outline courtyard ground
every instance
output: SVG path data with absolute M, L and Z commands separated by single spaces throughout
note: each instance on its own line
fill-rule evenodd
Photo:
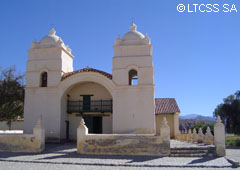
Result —
M 140 156 L 114 156 L 92 155 L 81 155 L 77 154 L 76 145 L 72 143 L 67 143 L 63 144 L 47 144 L 44 152 L 40 154 L 18 153 L 0 153 L 0 169 L 8 170 L 19 169 L 42 169 L 46 170 L 51 169 L 55 170 L 56 169 L 107 169 L 105 170 L 111 169 L 115 170 L 116 169 L 156 169 L 160 167 L 167 170 L 178 169 L 190 170 L 191 169 L 231 169 L 233 168 L 232 164 L 226 159 L 234 159 L 234 161 L 240 161 L 240 149 L 227 149 L 227 157 L 219 157 L 221 158 L 213 157 L 204 158 L 198 157 L 162 157 Z M 184 145 L 189 146 L 189 143 L 184 143 L 177 141 L 171 141 L 171 147 L 176 147 Z

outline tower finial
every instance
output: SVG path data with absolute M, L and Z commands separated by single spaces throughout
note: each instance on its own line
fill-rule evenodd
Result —
M 133 23 L 130 25 L 130 31 L 136 31 L 137 26 Z
M 54 28 L 51 28 L 50 32 L 49 30 L 49 35 L 55 35 L 56 32 Z

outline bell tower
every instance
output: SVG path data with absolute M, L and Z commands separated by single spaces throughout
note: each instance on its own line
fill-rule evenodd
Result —
M 61 80 L 62 74 L 73 71 L 73 57 L 71 53 L 71 49 L 65 45 L 61 38 L 56 35 L 56 31 L 53 29 L 51 29 L 48 35 L 44 37 L 38 42 L 34 41 L 31 45 L 31 47 L 28 51 L 29 55 L 27 63 L 26 80 L 26 87 L 53 87 L 58 85 Z
M 65 73 L 73 71 L 73 56 L 69 47 L 65 45 L 61 38 L 56 35 L 56 31 L 52 28 L 49 32 L 49 34 L 44 37 L 38 42 L 34 41 L 31 45 L 31 47 L 28 51 L 28 57 L 26 73 L 25 101 L 24 104 L 24 133 L 31 133 L 35 123 L 42 115 L 45 126 L 45 129 L 49 129 L 46 132 L 46 136 L 49 136 L 53 138 L 60 138 L 59 134 L 60 125 L 62 121 L 60 116 L 61 112 L 54 108 L 59 108 L 60 103 L 58 103 L 58 85 L 60 84 L 62 76 Z
M 113 47 L 114 51 L 113 64 L 113 80 L 117 87 L 115 91 L 115 99 L 113 107 L 114 112 L 113 115 L 113 133 L 155 133 L 155 103 L 154 94 L 155 90 L 154 81 L 154 71 L 152 61 L 152 46 L 150 42 L 150 39 L 146 33 L 145 36 L 141 33 L 137 31 L 137 26 L 134 24 L 130 24 L 130 31 L 128 32 L 121 38 L 118 36 Z

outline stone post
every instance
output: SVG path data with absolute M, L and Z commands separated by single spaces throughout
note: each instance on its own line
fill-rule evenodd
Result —
M 182 130 L 181 133 L 181 140 L 184 141 L 185 131 L 186 130 Z
M 190 142 L 192 141 L 192 133 L 190 128 L 188 131 L 187 137 L 187 141 Z
M 198 141 L 198 137 L 195 127 L 193 130 L 192 138 L 192 142 L 197 142 Z
M 198 137 L 198 143 L 203 143 L 204 137 L 204 135 L 202 131 L 202 128 L 199 128 Z
M 170 129 L 167 122 L 166 117 L 163 117 L 162 126 L 161 124 L 160 131 L 160 135 L 163 139 L 165 141 L 169 141 L 169 145 L 170 143 Z
M 217 156 L 224 156 L 226 155 L 225 148 L 225 127 L 223 123 L 221 123 L 221 119 L 219 115 L 217 118 L 217 120 L 214 126 L 214 143 L 216 147 L 216 152 Z
M 183 130 L 180 131 L 179 140 L 182 141 L 183 136 L 182 131 Z
M 38 148 L 39 146 L 39 152 L 42 152 L 45 148 L 45 129 L 43 128 L 42 119 L 42 115 L 39 120 L 37 122 L 34 128 L 33 129 L 33 134 L 39 145 Z
M 209 145 L 213 144 L 213 136 L 209 127 L 208 126 L 204 137 L 204 143 Z
M 187 138 L 188 132 L 186 128 L 184 134 L 184 139 L 182 140 L 187 141 Z
M 83 152 L 82 148 L 83 149 L 82 145 L 84 144 L 85 137 L 88 133 L 88 128 L 86 126 L 83 118 L 81 118 L 80 123 L 77 129 L 77 152 L 79 153 Z
M 176 134 L 175 139 L 180 140 L 181 136 L 181 132 L 179 130 Z

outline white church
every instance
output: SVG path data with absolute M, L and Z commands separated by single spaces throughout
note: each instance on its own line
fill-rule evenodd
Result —
M 53 140 L 57 141 L 66 140 L 76 140 L 77 134 L 77 128 L 82 117 L 83 117 L 90 133 L 107 134 L 158 134 L 163 117 L 166 117 L 169 125 L 171 138 L 174 138 L 179 132 L 179 123 L 178 116 L 180 112 L 179 108 L 174 98 L 155 98 L 154 70 L 152 56 L 152 45 L 148 36 L 138 32 L 136 24 L 131 24 L 129 32 L 125 33 L 122 37 L 118 36 L 114 43 L 113 49 L 114 53 L 112 60 L 112 74 L 92 68 L 87 67 L 79 70 L 74 70 L 73 65 L 74 56 L 71 54 L 71 50 L 56 33 L 54 29 L 49 30 L 49 35 L 44 37 L 38 42 L 34 41 L 28 51 L 29 52 L 26 71 L 26 81 L 24 111 L 24 133 L 31 133 L 34 126 L 39 118 L 42 117 L 46 135 L 46 140 Z

